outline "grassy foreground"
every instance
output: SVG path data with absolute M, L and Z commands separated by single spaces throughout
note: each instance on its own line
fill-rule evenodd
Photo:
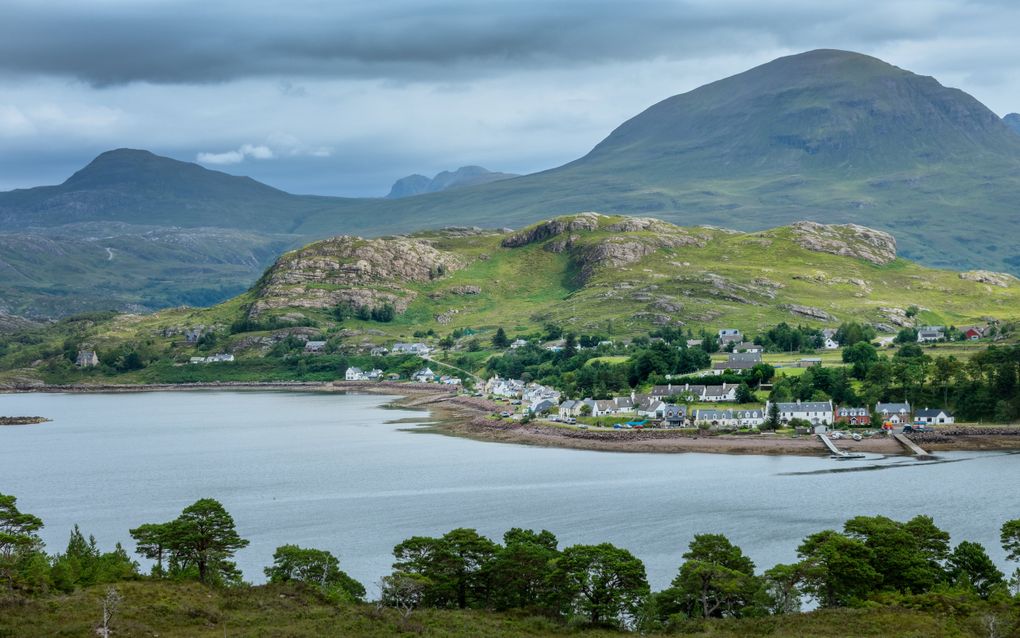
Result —
M 541 617 L 473 611 L 418 610 L 406 620 L 395 610 L 368 604 L 333 604 L 308 588 L 297 586 L 269 586 L 216 589 L 193 583 L 138 581 L 116 585 L 124 600 L 111 623 L 113 636 L 207 637 L 242 636 L 289 637 L 348 636 L 367 637 L 405 635 L 465 637 L 557 636 L 578 635 L 594 638 L 625 635 L 615 631 L 569 627 Z M 963 611 L 950 605 L 944 615 L 892 607 L 828 610 L 758 619 L 697 621 L 682 629 L 685 635 L 727 638 L 742 636 L 774 636 L 778 638 L 876 637 L 915 638 L 938 636 L 968 638 L 989 636 L 989 622 L 998 622 L 998 635 L 1009 636 L 1011 618 L 1018 610 L 997 610 L 996 614 L 972 609 Z M 68 594 L 0 602 L 0 637 L 91 636 L 100 622 L 105 586 L 97 586 Z

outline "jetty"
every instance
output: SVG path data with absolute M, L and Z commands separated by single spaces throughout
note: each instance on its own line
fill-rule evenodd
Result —
M 817 435 L 831 453 L 831 458 L 842 460 L 847 459 L 865 458 L 865 454 L 855 453 L 850 453 L 844 450 L 840 450 L 826 433 L 818 433 Z
M 901 433 L 893 433 L 892 436 L 896 440 L 915 456 L 919 460 L 930 460 L 936 458 L 927 452 L 922 448 L 903 434 Z

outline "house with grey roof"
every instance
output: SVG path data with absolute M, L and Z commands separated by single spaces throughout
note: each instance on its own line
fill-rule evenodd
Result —
M 941 341 L 945 340 L 945 331 L 944 327 L 938 326 L 927 326 L 918 329 L 917 341 L 920 343 L 928 343 Z
M 930 425 L 937 424 L 951 424 L 955 423 L 955 417 L 949 412 L 942 409 L 933 409 L 925 408 L 916 411 L 914 418 L 914 423 Z
M 741 372 L 749 370 L 762 362 L 762 356 L 760 352 L 747 352 L 743 353 L 730 353 L 726 361 L 713 364 L 712 373 L 719 376 L 728 370 L 736 372 Z
M 663 424 L 667 427 L 684 427 L 687 423 L 687 406 L 683 405 L 667 404 L 664 407 L 662 416 Z
M 730 343 L 739 343 L 743 341 L 743 334 L 737 329 L 723 329 L 718 331 L 718 339 L 720 346 L 725 346 Z
M 706 426 L 713 429 L 732 429 L 752 427 L 760 427 L 766 420 L 766 413 L 762 408 L 737 410 L 725 409 L 699 409 L 695 411 L 694 422 L 700 426 Z
M 897 425 L 910 423 L 911 419 L 911 407 L 908 402 L 900 403 L 880 403 L 876 404 L 875 412 L 882 418 L 883 422 L 888 422 Z
M 777 402 L 780 423 L 788 423 L 794 419 L 804 420 L 816 425 L 826 425 L 834 422 L 834 409 L 831 401 L 819 402 L 804 402 L 798 400 L 794 402 Z M 771 402 L 767 402 L 764 414 L 771 414 Z

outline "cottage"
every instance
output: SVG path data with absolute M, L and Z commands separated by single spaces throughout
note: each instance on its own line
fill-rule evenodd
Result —
M 742 372 L 749 370 L 762 362 L 762 357 L 761 353 L 730 353 L 726 362 L 718 362 L 713 365 L 712 372 L 715 375 L 720 375 L 727 371 Z
M 825 350 L 834 350 L 839 348 L 840 344 L 836 338 L 837 334 L 837 330 L 835 329 L 830 328 L 822 330 L 823 344 Z
M 527 408 L 530 413 L 535 415 L 549 412 L 554 407 L 556 407 L 556 403 L 550 399 L 543 398 L 531 403 Z
M 662 399 L 648 395 L 634 395 L 635 412 L 639 416 L 648 418 L 659 419 L 664 418 L 665 411 L 668 405 Z
M 360 381 L 367 380 L 367 376 L 361 368 L 355 367 L 348 367 L 345 373 L 345 381 Z
M 743 341 L 743 335 L 738 329 L 723 329 L 718 331 L 718 339 L 720 346 L 725 346 L 730 343 L 739 343 Z
M 384 356 L 389 353 L 389 349 L 383 346 L 373 347 L 370 351 L 370 356 Z
M 966 328 L 963 332 L 965 339 L 973 341 L 978 340 L 985 337 L 987 329 L 981 326 L 971 326 Z
M 511 343 L 510 346 L 511 349 L 517 349 L 525 347 L 530 343 L 526 340 L 518 338 Z
M 582 402 L 574 400 L 566 400 L 559 404 L 558 409 L 559 415 L 566 417 L 576 417 L 580 415 L 580 409 Z
M 305 353 L 320 353 L 324 351 L 326 346 L 327 341 L 306 341 L 304 348 Z
M 724 383 L 721 385 L 711 385 L 703 386 L 704 389 L 701 400 L 707 402 L 735 402 L 737 398 L 736 394 L 739 384 L 728 384 Z
M 424 344 L 419 342 L 415 343 L 403 343 L 399 342 L 394 344 L 394 345 L 390 351 L 393 354 L 408 354 L 420 356 L 426 356 L 431 352 L 431 348 Z
M 731 429 L 752 427 L 757 428 L 765 422 L 765 412 L 760 409 L 734 410 L 699 409 L 695 411 L 695 423 L 717 429 Z
M 463 383 L 461 378 L 457 377 L 447 376 L 445 375 L 440 377 L 440 383 L 444 385 L 459 386 Z
M 436 374 L 428 367 L 419 370 L 412 375 L 412 379 L 416 382 L 421 383 L 431 383 L 435 381 Z
M 947 411 L 940 409 L 934 409 L 924 408 L 916 412 L 914 422 L 918 424 L 951 424 L 955 423 L 955 419 L 953 415 Z
M 701 347 L 704 342 L 704 339 L 690 339 L 686 341 L 686 345 L 688 348 Z
M 834 422 L 855 426 L 871 425 L 871 415 L 869 410 L 865 407 L 838 406 L 835 411 L 835 417 Z
M 374 369 L 364 374 L 368 380 L 378 380 L 383 378 L 384 374 L 382 370 L 378 369 Z
M 917 340 L 920 343 L 927 343 L 941 341 L 945 340 L 945 335 L 944 328 L 939 326 L 928 326 L 928 327 L 919 328 Z
M 834 420 L 834 409 L 831 401 L 819 402 L 803 402 L 799 399 L 795 402 L 777 402 L 780 423 L 788 423 L 794 419 L 806 420 L 814 425 L 832 424 Z M 771 401 L 766 405 L 765 414 L 771 414 Z
M 891 423 L 895 425 L 906 424 L 910 422 L 911 408 L 909 403 L 906 402 L 902 403 L 878 403 L 874 411 L 882 418 L 883 422 Z
M 822 362 L 821 358 L 814 357 L 800 358 L 796 367 L 805 368 L 821 366 Z
M 205 357 L 191 357 L 189 361 L 190 364 L 203 364 L 207 361 Z
M 763 353 L 763 346 L 750 342 L 741 342 L 734 347 L 733 352 L 740 353 Z
M 683 405 L 667 404 L 664 408 L 662 417 L 663 423 L 666 427 L 684 427 L 687 422 L 687 406 Z
M 206 357 L 205 363 L 232 362 L 236 360 L 233 354 L 219 353 Z
M 95 367 L 99 365 L 100 361 L 95 351 L 91 350 L 81 350 L 77 352 L 76 362 L 76 366 L 83 368 Z

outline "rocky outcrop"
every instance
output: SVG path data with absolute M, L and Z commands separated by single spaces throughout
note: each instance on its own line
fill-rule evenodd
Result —
M 800 221 L 791 226 L 794 241 L 802 247 L 812 251 L 857 258 L 879 265 L 888 263 L 896 259 L 896 242 L 894 237 L 887 233 L 854 224 L 836 225 L 826 225 L 808 221 Z
M 833 322 L 837 320 L 836 317 L 825 311 L 817 308 L 796 304 L 786 304 L 779 307 L 788 311 L 795 315 L 811 319 L 821 320 L 827 322 Z
M 344 304 L 356 309 L 364 307 L 375 308 L 391 303 L 401 313 L 417 294 L 405 287 L 407 282 L 424 283 L 438 278 L 463 267 L 464 261 L 457 255 L 439 250 L 426 240 L 401 237 L 366 240 L 358 237 L 341 236 L 315 243 L 285 255 L 265 274 L 256 287 L 256 299 L 249 312 L 252 317 L 274 308 L 328 308 Z
M 959 277 L 965 280 L 992 285 L 1004 288 L 1008 288 L 1012 284 L 1018 283 L 1019 280 L 1015 277 L 1005 273 L 1001 273 L 983 270 L 976 270 L 959 273 Z
M 543 222 L 509 236 L 502 241 L 501 245 L 506 248 L 516 248 L 547 240 L 568 231 L 592 231 L 598 228 L 599 221 L 603 216 L 597 213 L 588 212 L 568 217 L 563 217 Z

